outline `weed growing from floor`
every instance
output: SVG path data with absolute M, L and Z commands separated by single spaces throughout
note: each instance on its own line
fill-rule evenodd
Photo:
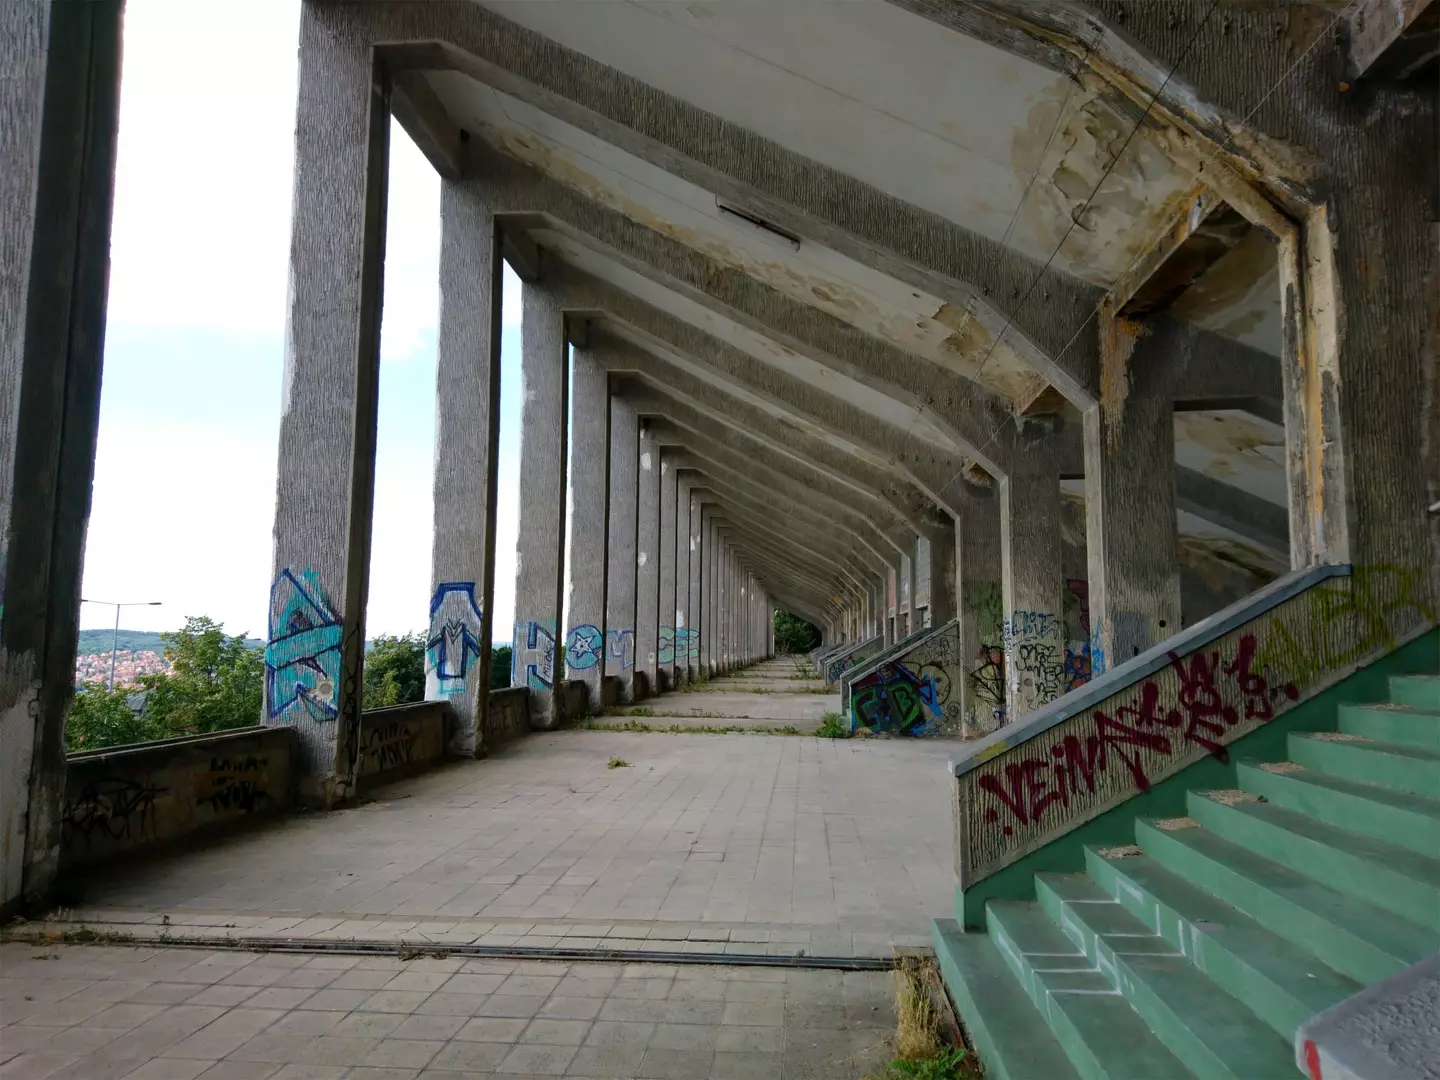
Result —
M 692 734 L 712 734 L 800 735 L 805 734 L 791 724 L 778 728 L 748 727 L 736 724 L 723 726 L 676 724 L 662 726 L 631 720 L 620 723 L 608 723 L 591 720 L 582 725 L 585 730 L 636 733 Z
M 824 716 L 822 724 L 815 730 L 815 735 L 822 738 L 841 739 L 849 738 L 851 733 L 848 726 L 843 721 L 841 715 L 837 712 L 827 712 Z
M 980 1075 L 977 1061 L 966 1047 L 945 1046 L 940 1037 L 940 1019 L 935 1011 L 924 976 L 924 961 L 912 958 L 903 962 L 895 971 L 897 985 L 895 1003 L 897 1017 L 896 1056 L 878 1080 L 976 1080 Z
M 607 766 L 609 769 L 626 768 L 631 767 L 629 762 L 622 758 L 616 757 L 612 757 L 609 761 Z

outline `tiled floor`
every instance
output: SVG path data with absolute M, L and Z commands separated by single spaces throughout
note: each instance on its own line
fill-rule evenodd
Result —
M 159 921 L 163 911 L 176 924 L 262 933 L 538 945 L 634 941 L 720 941 L 715 950 L 852 955 L 928 939 L 930 919 L 950 913 L 953 901 L 948 744 L 927 740 L 829 740 L 799 737 L 562 731 L 531 736 L 487 760 L 450 765 L 382 790 L 374 804 L 327 814 L 304 814 L 165 859 L 116 868 L 92 880 L 77 914 L 90 921 Z
M 845 1080 L 880 1071 L 892 1055 L 887 1039 L 895 1030 L 890 974 L 719 967 L 377 958 L 144 948 L 5 944 L 0 956 L 0 1080 L 473 1080 L 545 1076 L 762 1080 Z

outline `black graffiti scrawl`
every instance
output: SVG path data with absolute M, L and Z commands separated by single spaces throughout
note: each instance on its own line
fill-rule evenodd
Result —
M 118 841 L 153 836 L 155 829 L 155 800 L 169 789 L 156 787 L 148 781 L 124 777 L 109 777 L 87 782 L 77 797 L 66 805 L 62 820 L 62 844 L 69 846 L 82 837 L 88 850 L 96 840 Z

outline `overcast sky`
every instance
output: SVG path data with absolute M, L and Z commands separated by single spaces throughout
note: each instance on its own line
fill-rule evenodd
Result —
M 199 613 L 224 621 L 228 631 L 264 637 L 271 562 L 291 203 L 298 0 L 246 0 L 245 4 L 187 0 L 128 0 L 101 425 L 83 587 L 87 599 L 162 602 L 163 607 L 126 609 L 120 624 L 129 629 L 168 629 Z M 439 200 L 439 179 L 397 124 L 392 134 L 375 519 L 367 631 L 371 635 L 425 628 L 430 584 Z M 512 624 L 518 430 L 519 282 L 506 271 L 500 499 L 495 596 L 496 636 L 505 640 Z M 112 626 L 114 609 L 83 604 L 81 627 Z

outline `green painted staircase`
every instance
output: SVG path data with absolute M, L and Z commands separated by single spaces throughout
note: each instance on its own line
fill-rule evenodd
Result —
M 993 900 L 986 905 L 986 932 L 963 933 L 953 920 L 936 922 L 936 947 L 942 970 L 990 1080 L 1260 1080 L 1296 1077 L 1294 1032 L 1310 1016 L 1440 950 L 1440 676 L 1391 676 L 1388 704 L 1338 706 L 1336 731 L 1288 735 L 1288 761 L 1237 761 L 1238 789 L 1188 792 L 1185 818 L 1136 821 L 1134 846 L 1085 849 L 1085 873 L 1034 875 L 1035 901 Z

